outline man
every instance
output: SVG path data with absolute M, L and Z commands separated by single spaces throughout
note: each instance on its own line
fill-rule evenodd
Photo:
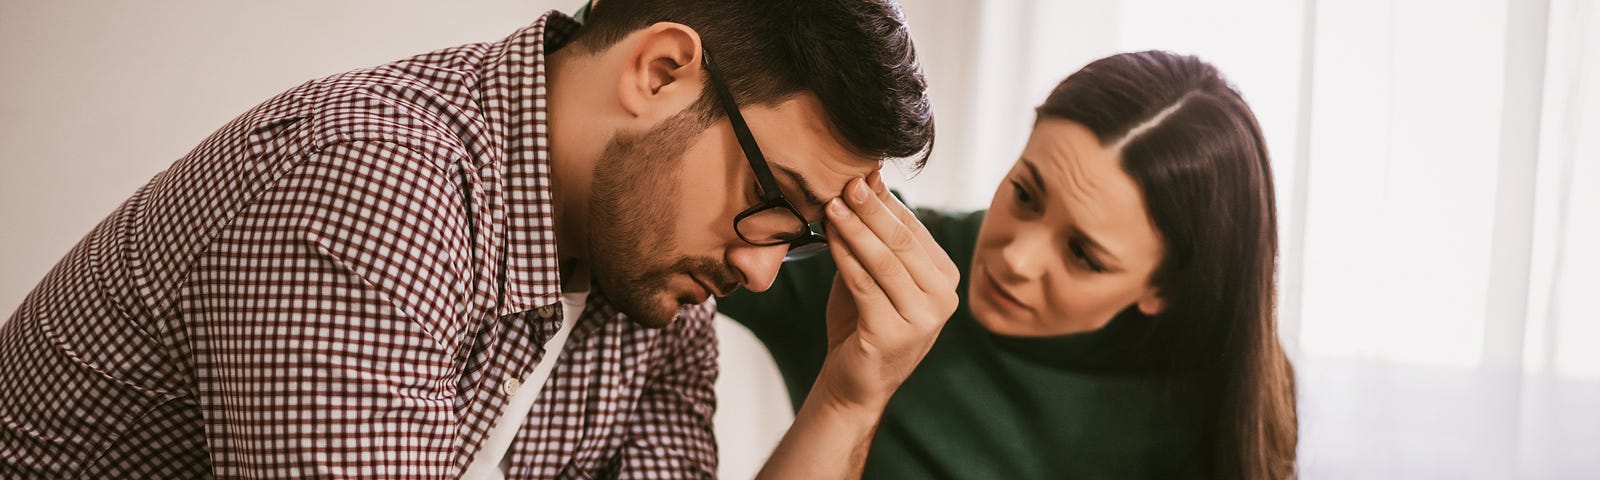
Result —
M 956 268 L 874 176 L 883 159 L 925 154 L 934 134 L 923 80 L 897 7 L 885 0 L 606 0 L 582 26 L 555 11 L 499 43 L 468 45 L 306 83 L 242 115 L 150 182 L 92 232 L 40 283 L 1 331 L 0 470 L 7 476 L 98 478 L 283 477 L 525 478 L 708 477 L 715 473 L 712 383 L 716 374 L 711 295 L 768 288 L 783 258 L 826 250 L 845 267 L 835 287 L 830 365 L 763 475 L 837 477 L 856 473 L 882 405 L 927 349 L 955 304 Z

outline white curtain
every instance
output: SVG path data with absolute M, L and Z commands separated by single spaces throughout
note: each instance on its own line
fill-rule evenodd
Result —
M 1027 137 L 1034 107 L 1062 77 L 1096 58 L 1118 52 L 1156 48 L 1196 54 L 1220 66 L 1250 101 L 1264 128 L 1274 160 L 1282 232 L 1280 323 L 1300 376 L 1301 470 L 1306 478 L 1596 478 L 1600 468 L 1600 253 L 1600 102 L 1600 9 L 1587 0 L 1313 0 L 1241 2 L 1034 0 L 993 1 L 905 0 L 904 6 L 932 85 L 940 138 L 928 169 L 902 187 L 917 205 L 981 209 Z

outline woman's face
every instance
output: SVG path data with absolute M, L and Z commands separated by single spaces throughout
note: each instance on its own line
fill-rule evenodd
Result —
M 1152 315 L 1162 310 L 1161 295 L 1149 280 L 1162 259 L 1163 245 L 1134 180 L 1122 170 L 1120 151 L 1102 145 L 1090 130 L 1076 122 L 1046 117 L 1037 123 L 1023 153 L 997 191 L 982 225 L 970 274 L 969 304 L 976 319 L 993 333 L 1017 336 L 1045 336 L 1097 330 L 1128 306 L 1137 304 L 1144 313 Z

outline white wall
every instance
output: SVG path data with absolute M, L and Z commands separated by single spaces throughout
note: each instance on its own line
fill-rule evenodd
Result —
M 579 2 L 544 0 L 478 0 L 445 2 L 410 0 L 238 1 L 164 0 L 158 2 L 7 0 L 0 3 L 0 310 L 6 318 L 58 259 L 126 197 L 224 123 L 259 102 L 306 80 L 457 44 L 498 40 L 552 8 L 572 9 Z

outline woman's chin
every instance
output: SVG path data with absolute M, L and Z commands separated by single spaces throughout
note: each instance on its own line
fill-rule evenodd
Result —
M 1028 329 L 1023 327 L 1016 319 L 1010 318 L 995 308 L 988 300 L 975 293 L 969 294 L 969 309 L 976 322 L 991 333 L 1013 336 L 1027 336 Z

